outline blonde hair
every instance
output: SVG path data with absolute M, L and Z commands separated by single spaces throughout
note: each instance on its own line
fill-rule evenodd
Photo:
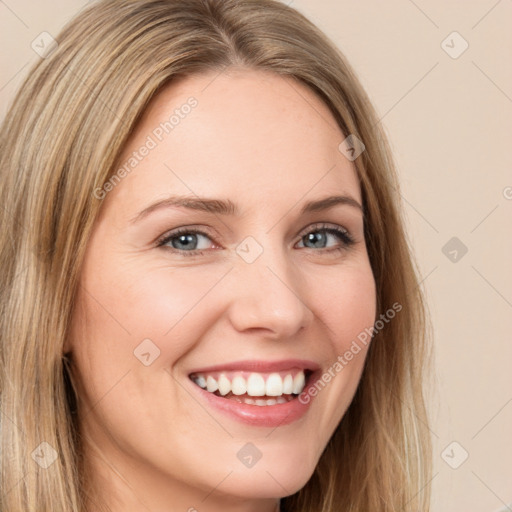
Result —
M 84 512 L 89 498 L 75 407 L 75 392 L 68 359 L 62 353 L 70 322 L 84 250 L 102 202 L 93 192 L 114 174 L 121 152 L 152 97 L 176 77 L 234 66 L 271 71 L 294 78 L 308 87 L 328 106 L 344 135 L 355 134 L 365 144 L 365 150 L 354 162 L 360 181 L 365 213 L 365 237 L 376 284 L 378 315 L 397 303 L 403 309 L 374 334 L 358 389 L 350 406 L 328 444 L 310 480 L 299 492 L 281 500 L 282 511 L 354 512 L 428 511 L 431 468 L 431 446 L 423 385 L 431 359 L 425 303 L 417 278 L 418 272 L 405 232 L 399 187 L 387 139 L 366 94 L 344 56 L 328 38 L 299 12 L 275 0 L 108 0 L 91 5 L 67 25 L 57 38 L 58 47 L 34 66 L 17 95 L 0 130 L 1 215 L 0 246 L 0 402 L 0 509 L 4 512 Z M 44 441 L 56 450 L 57 458 L 47 469 L 36 464 L 33 452 Z

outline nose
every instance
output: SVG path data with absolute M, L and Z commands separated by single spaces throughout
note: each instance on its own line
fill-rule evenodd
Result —
M 265 247 L 262 253 L 253 261 L 242 256 L 235 259 L 235 268 L 229 275 L 230 283 L 228 292 L 230 296 L 229 315 L 232 325 L 239 331 L 256 330 L 268 331 L 264 336 L 278 339 L 290 339 L 313 319 L 313 313 L 307 303 L 308 299 L 304 294 L 306 283 L 301 277 L 297 269 L 293 267 L 293 263 L 280 248 L 273 248 Z

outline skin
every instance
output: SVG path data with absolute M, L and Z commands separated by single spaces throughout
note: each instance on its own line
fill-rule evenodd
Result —
M 361 211 L 347 204 L 303 216 L 298 213 L 305 202 L 335 194 L 349 195 L 361 203 L 361 193 L 354 165 L 337 149 L 344 137 L 328 109 L 314 93 L 296 81 L 264 71 L 231 68 L 227 71 L 185 77 L 162 90 L 153 100 L 126 147 L 120 161 L 124 162 L 146 142 L 148 135 L 193 95 L 199 104 L 106 195 L 84 259 L 70 337 L 64 351 L 71 352 L 79 382 L 80 428 L 86 440 L 86 459 L 94 477 L 90 487 L 115 511 L 271 512 L 280 498 L 295 493 L 308 482 L 326 445 L 351 402 L 359 382 L 368 347 L 362 349 L 312 401 L 308 414 L 293 423 L 273 428 L 249 426 L 199 404 L 189 373 L 195 368 L 245 359 L 275 360 L 295 357 L 314 360 L 326 371 L 364 329 L 373 325 L 376 311 L 375 284 L 366 248 Z M 129 221 L 148 205 L 173 194 L 230 199 L 242 210 L 238 218 L 171 207 L 156 211 L 134 224 Z M 328 234 L 316 246 L 304 236 L 318 231 L 315 222 L 346 229 L 356 242 L 349 248 L 336 236 Z M 182 247 L 178 240 L 157 248 L 156 239 L 184 225 L 206 232 Z M 249 265 L 235 249 L 249 235 L 261 246 L 263 253 Z M 148 337 L 160 349 L 160 356 L 146 367 L 133 352 Z M 261 451 L 263 457 L 249 469 L 235 455 L 249 441 Z M 204 254 L 187 257 L 186 250 L 201 248 Z

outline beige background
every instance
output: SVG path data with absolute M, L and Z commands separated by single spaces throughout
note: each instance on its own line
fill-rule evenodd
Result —
M 430 402 L 434 445 L 433 512 L 512 511 L 512 347 L 511 340 L 512 314 L 512 151 L 512 65 L 512 0 L 444 1 L 440 0 L 336 1 L 294 0 L 290 2 L 333 38 L 352 63 L 376 107 L 392 143 L 400 173 L 411 242 L 416 251 L 434 323 L 437 389 Z M 82 0 L 0 0 L 0 118 L 4 117 L 7 107 L 30 64 L 39 58 L 31 48 L 31 42 L 44 30 L 56 37 L 63 24 L 88 3 Z M 440 44 L 455 30 L 470 46 L 457 58 L 452 58 Z M 457 237 L 469 250 L 454 263 L 441 250 L 452 237 Z M 463 47 L 463 40 L 451 35 L 443 46 L 453 55 Z M 451 468 L 461 462 L 465 450 L 470 455 L 457 469 Z

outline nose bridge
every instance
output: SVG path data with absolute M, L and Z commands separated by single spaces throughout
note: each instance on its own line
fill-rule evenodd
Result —
M 236 248 L 237 256 L 233 274 L 235 292 L 231 309 L 231 320 L 237 329 L 242 330 L 250 328 L 264 328 L 274 331 L 275 335 L 283 338 L 292 336 L 306 324 L 312 312 L 307 305 L 306 298 L 301 296 L 300 283 L 292 266 L 293 262 L 287 253 L 282 243 L 278 243 L 273 236 L 266 234 L 258 234 L 258 238 L 251 236 L 246 237 Z

